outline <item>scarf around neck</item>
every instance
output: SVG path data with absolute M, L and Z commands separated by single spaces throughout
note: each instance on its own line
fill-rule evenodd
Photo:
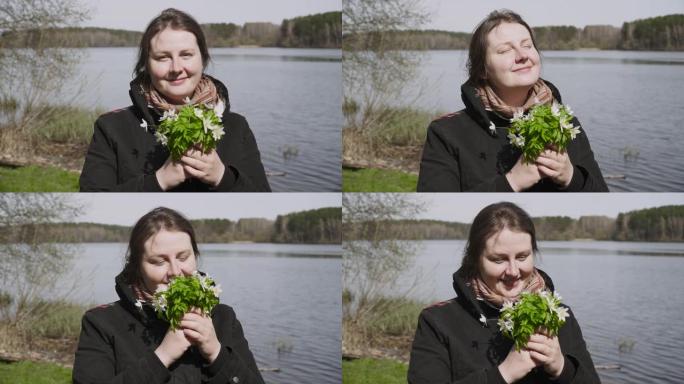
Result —
M 207 104 L 216 105 L 219 99 L 218 91 L 216 86 L 212 80 L 207 76 L 203 75 L 194 92 L 191 98 L 190 105 Z M 155 88 L 149 84 L 147 85 L 142 85 L 143 91 L 147 104 L 159 112 L 160 116 L 164 111 L 168 111 L 172 109 L 178 110 L 186 104 L 178 105 L 170 102 Z
M 495 112 L 506 118 L 511 118 L 522 108 L 525 112 L 537 104 L 551 104 L 554 98 L 550 88 L 540 77 L 529 91 L 527 99 L 522 107 L 514 107 L 507 104 L 497 95 L 491 86 L 486 85 L 476 88 L 476 92 L 484 106 L 485 110 Z
M 477 299 L 485 300 L 497 307 L 501 307 L 506 301 L 511 301 L 515 302 L 519 299 L 519 295 L 514 298 L 507 298 L 495 292 L 484 282 L 480 276 L 478 276 L 471 279 L 469 283 Z M 527 292 L 532 293 L 537 293 L 544 289 L 546 286 L 544 279 L 535 267 L 530 275 L 524 283 L 524 287 L 521 293 Z

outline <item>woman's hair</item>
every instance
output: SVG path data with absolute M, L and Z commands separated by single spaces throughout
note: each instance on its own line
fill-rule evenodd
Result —
M 210 58 L 205 36 L 198 22 L 190 15 L 174 8 L 168 8 L 150 22 L 142 36 L 139 47 L 138 59 L 133 72 L 134 77 L 142 76 L 142 78 L 145 82 L 149 82 L 149 74 L 147 66 L 149 55 L 151 41 L 154 36 L 168 28 L 190 32 L 195 36 L 200 52 L 202 59 L 203 67 L 205 70 Z
M 122 272 L 122 276 L 125 282 L 129 284 L 137 284 L 142 282 L 141 268 L 143 255 L 145 251 L 144 246 L 148 239 L 160 232 L 162 230 L 179 232 L 183 232 L 189 235 L 192 247 L 195 257 L 199 257 L 199 252 L 194 231 L 191 224 L 185 217 L 175 210 L 163 207 L 158 207 L 147 213 L 138 220 L 132 229 L 124 267 Z
M 503 9 L 491 12 L 484 20 L 479 23 L 472 35 L 469 48 L 467 66 L 469 78 L 468 82 L 476 86 L 480 86 L 486 83 L 487 72 L 486 68 L 487 50 L 488 43 L 487 38 L 489 33 L 495 28 L 503 23 L 516 23 L 525 27 L 528 31 L 531 37 L 535 50 L 537 45 L 534 36 L 533 31 L 520 15 L 510 10 Z
M 501 202 L 487 206 L 478 213 L 471 225 L 467 243 L 466 244 L 461 269 L 461 274 L 464 278 L 469 279 L 475 277 L 479 274 L 480 259 L 485 251 L 487 240 L 499 232 L 506 228 L 512 231 L 526 233 L 530 235 L 532 248 L 535 255 L 538 251 L 534 225 L 532 220 L 526 212 L 515 204 L 508 202 Z

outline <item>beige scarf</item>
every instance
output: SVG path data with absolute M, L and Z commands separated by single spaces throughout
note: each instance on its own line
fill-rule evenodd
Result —
M 512 118 L 516 112 L 521 108 L 519 107 L 513 107 L 506 104 L 494 91 L 488 84 L 477 88 L 477 93 L 483 103 L 485 110 L 493 111 L 506 118 Z M 522 108 L 525 112 L 526 111 L 536 104 L 550 104 L 553 100 L 553 95 L 551 90 L 540 77 L 532 87 L 528 94 L 528 97 Z
M 505 301 L 517 301 L 519 297 L 511 298 L 506 298 L 493 291 L 479 276 L 477 276 L 470 280 L 470 285 L 477 299 L 483 299 L 498 307 L 502 306 Z M 545 288 L 545 282 L 543 278 L 535 267 L 533 271 L 524 283 L 524 287 L 521 293 L 526 292 L 535 293 L 539 292 Z
M 219 99 L 217 88 L 211 79 L 203 75 L 192 96 L 190 104 L 194 105 L 201 104 L 207 104 L 216 105 Z M 177 110 L 186 104 L 178 105 L 168 102 L 153 86 L 143 85 L 143 90 L 147 104 L 157 110 L 160 114 L 171 109 Z

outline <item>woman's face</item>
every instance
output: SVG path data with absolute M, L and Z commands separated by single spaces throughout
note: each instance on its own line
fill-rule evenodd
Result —
M 540 55 L 534 46 L 529 32 L 523 25 L 515 23 L 502 23 L 489 32 L 487 38 L 486 67 L 487 81 L 500 95 L 512 89 L 529 88 L 540 78 Z
M 196 258 L 194 253 L 189 235 L 185 232 L 169 231 L 162 229 L 145 242 L 141 268 L 143 282 L 146 288 L 152 292 L 156 291 L 159 286 L 166 286 L 173 277 L 191 275 L 197 268 Z
M 491 290 L 500 295 L 507 298 L 514 298 L 518 296 L 524 287 L 525 282 L 534 269 L 534 258 L 530 234 L 523 232 L 512 231 L 506 228 L 487 239 L 484 253 L 480 259 L 480 276 Z
M 183 104 L 183 99 L 192 96 L 201 78 L 203 70 L 202 56 L 194 34 L 184 30 L 177 30 L 166 28 L 151 39 L 148 61 L 148 69 L 152 84 L 162 95 L 174 104 Z

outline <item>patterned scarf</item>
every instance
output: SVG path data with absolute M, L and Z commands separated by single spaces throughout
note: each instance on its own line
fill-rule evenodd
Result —
M 147 289 L 143 287 L 138 284 L 132 284 L 131 287 L 136 298 L 138 300 L 144 303 L 148 303 L 152 301 L 154 295 L 150 293 Z
M 506 118 L 512 118 L 516 112 L 521 108 L 519 107 L 513 107 L 506 104 L 494 91 L 489 84 L 475 89 L 486 110 L 495 112 Z M 532 87 L 528 95 L 528 97 L 522 108 L 526 111 L 536 104 L 550 104 L 553 100 L 553 95 L 551 90 L 540 77 Z
M 477 299 L 485 300 L 498 307 L 502 306 L 505 301 L 517 301 L 519 297 L 511 298 L 507 298 L 495 292 L 478 276 L 471 279 L 469 285 L 472 289 Z M 526 292 L 537 293 L 545 288 L 545 282 L 543 278 L 535 267 L 525 283 L 525 285 L 521 293 Z
M 191 98 L 191 105 L 204 104 L 209 104 L 216 105 L 219 98 L 217 89 L 213 81 L 206 76 L 203 75 L 194 92 Z M 172 109 L 178 110 L 186 104 L 178 105 L 171 103 L 158 92 L 154 87 L 147 85 L 142 85 L 143 91 L 147 104 L 162 114 L 165 111 Z

